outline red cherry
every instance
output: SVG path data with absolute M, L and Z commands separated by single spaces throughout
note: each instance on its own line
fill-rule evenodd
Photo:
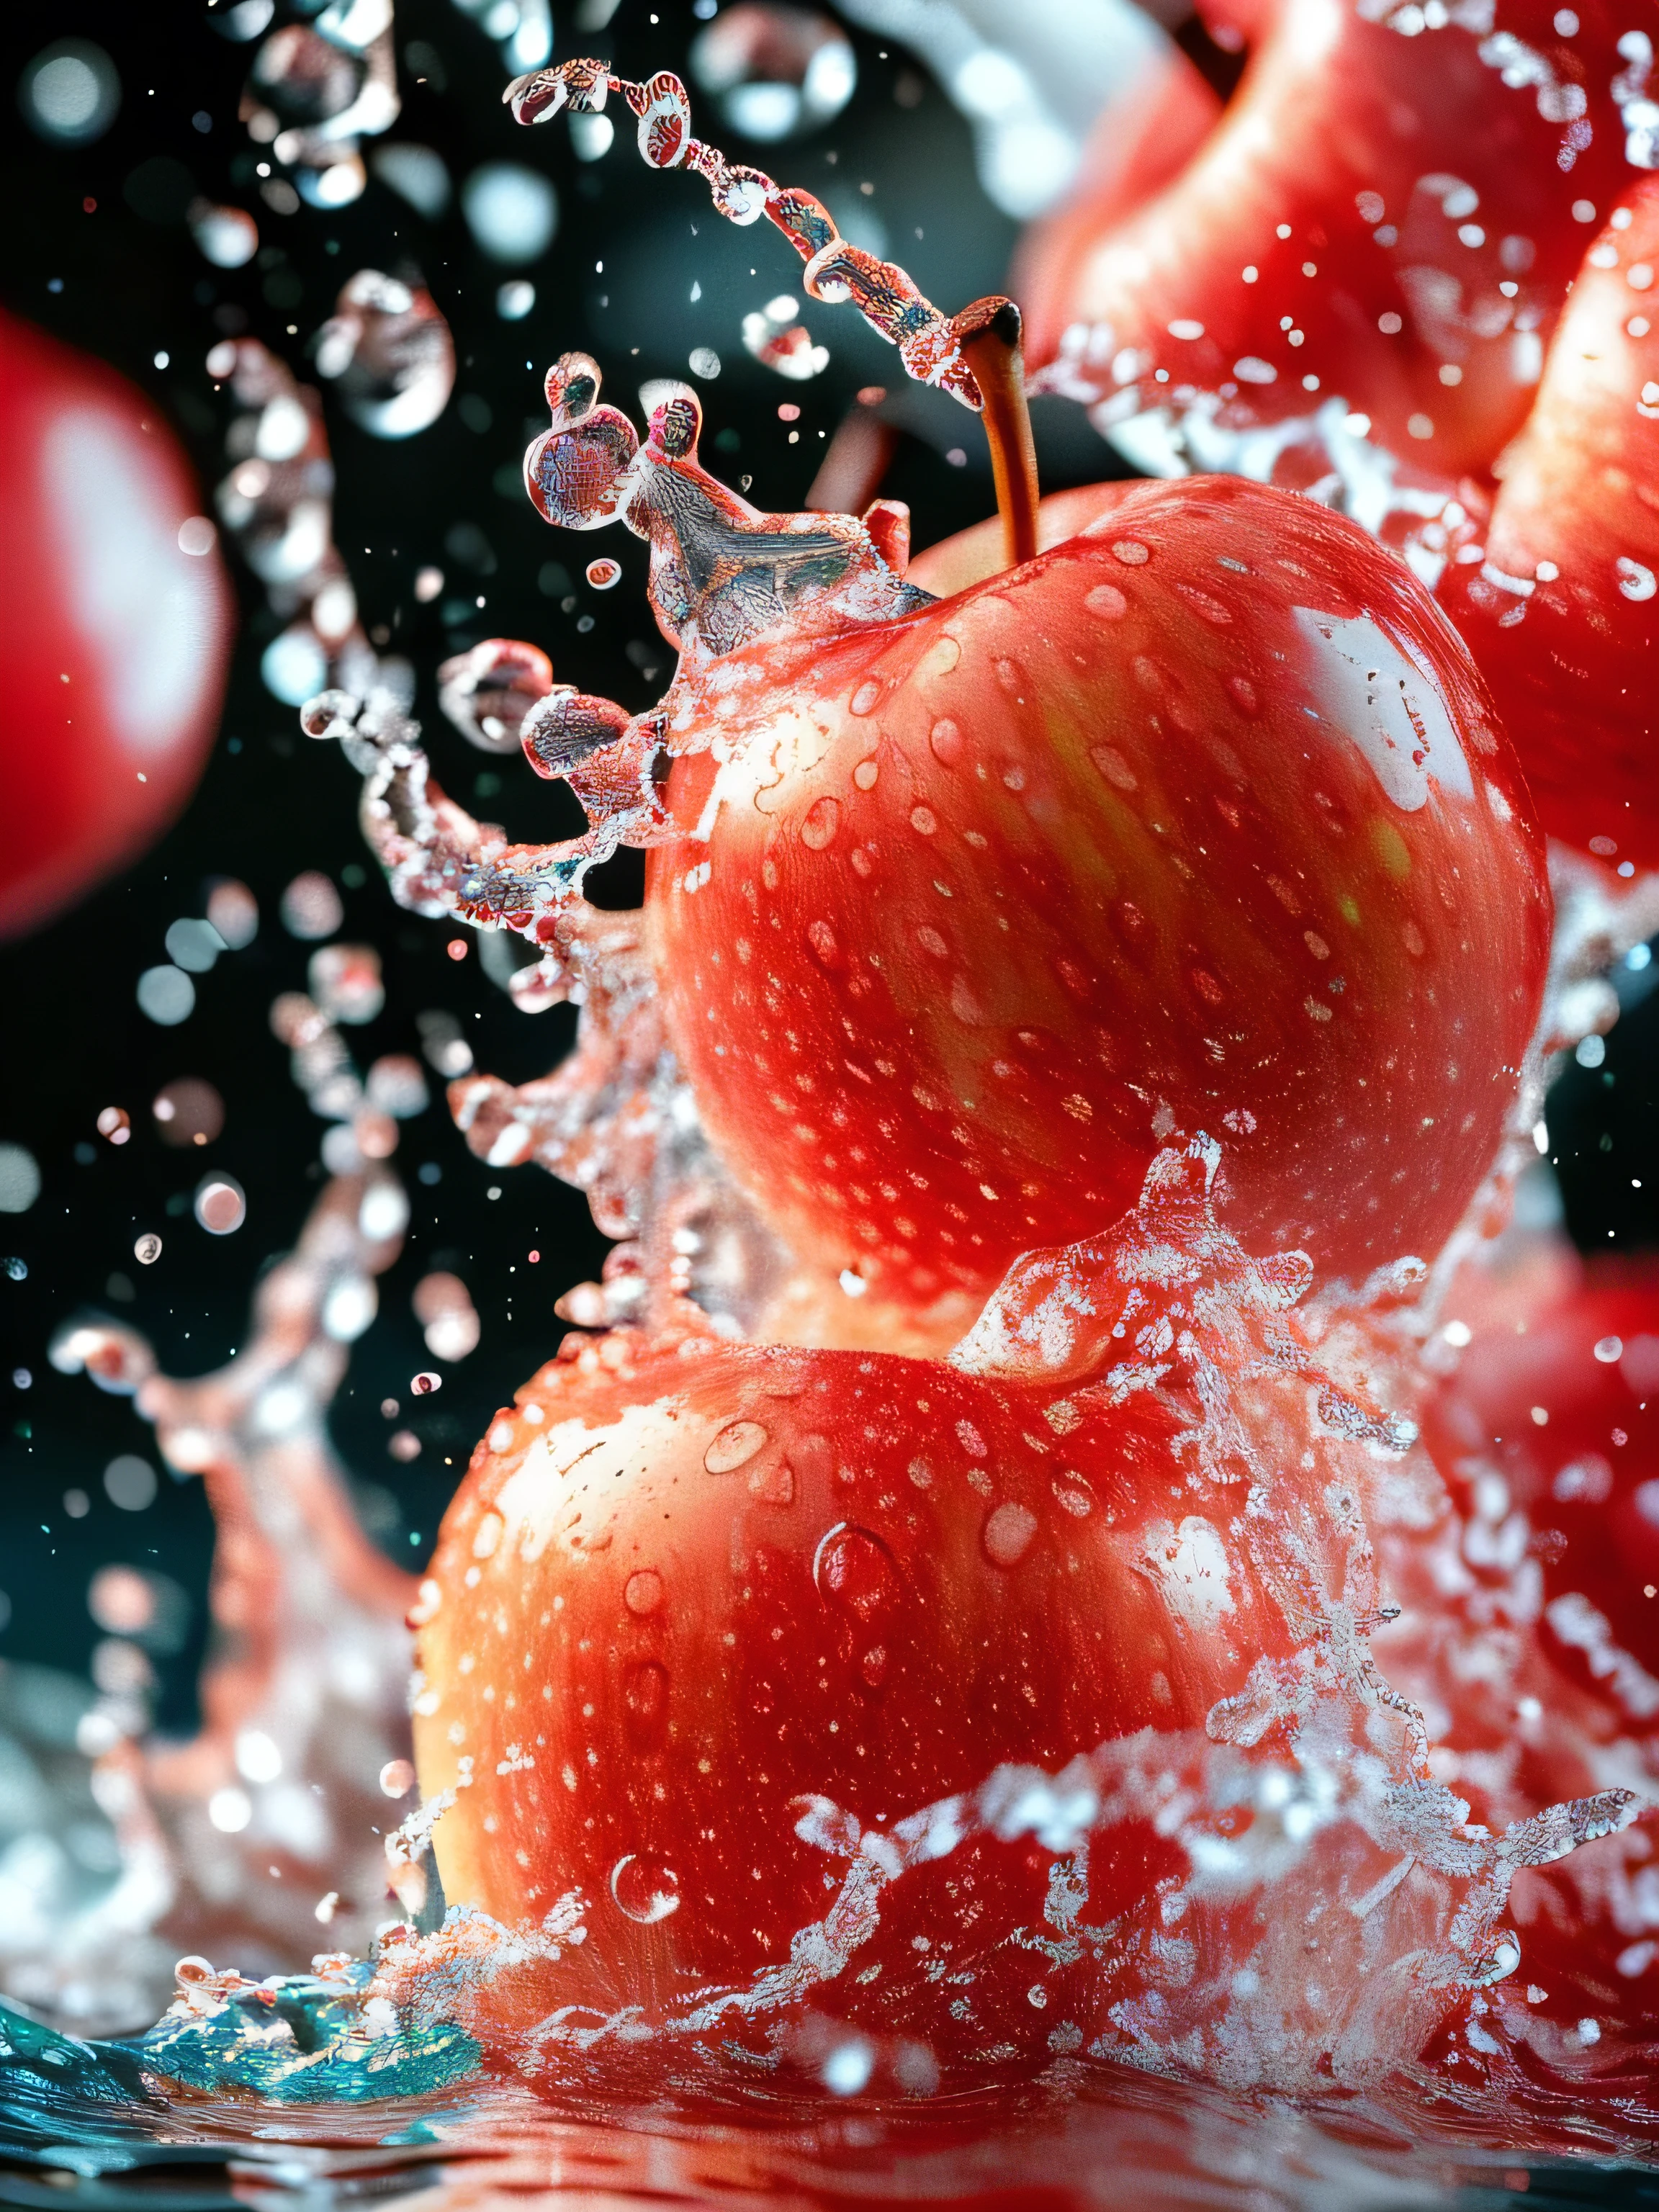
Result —
M 1324 474 L 1343 445 L 1342 415 L 1363 412 L 1371 441 L 1447 480 L 1487 466 L 1527 416 L 1547 340 L 1584 246 L 1574 204 L 1605 211 L 1627 179 L 1621 116 L 1608 88 L 1628 76 L 1616 42 L 1628 23 L 1606 0 L 1585 0 L 1570 42 L 1556 31 L 1554 0 L 1504 0 L 1475 27 L 1443 10 L 1437 27 L 1414 8 L 1389 13 L 1334 0 L 1279 0 L 1261 8 L 1218 9 L 1252 46 L 1250 70 L 1219 124 L 1182 175 L 1126 219 L 1115 181 L 1099 210 L 1085 191 L 1029 241 L 1020 293 L 1032 362 L 1051 363 L 1055 386 L 1105 403 L 1102 427 L 1153 407 L 1193 422 L 1188 463 L 1309 480 L 1295 451 L 1222 459 L 1237 434 L 1334 409 L 1332 422 L 1290 441 L 1320 453 L 1312 473 Z M 1347 488 L 1352 510 L 1384 491 L 1374 459 Z
M 1659 634 L 1659 524 L 1651 489 L 1659 472 L 1659 301 L 1652 289 L 1659 266 L 1659 183 L 1645 182 L 1632 191 L 1589 252 L 1553 346 L 1534 411 L 1510 455 L 1488 528 L 1471 526 L 1462 553 L 1444 572 L 1437 593 L 1469 644 L 1496 696 L 1547 831 L 1582 848 L 1645 868 L 1659 864 L 1659 805 L 1652 669 Z
M 147 848 L 179 812 L 195 784 L 216 726 L 232 628 L 232 596 L 186 461 L 153 403 L 108 368 L 0 313 L 0 428 L 6 528 L 0 540 L 0 599 L 7 609 L 6 711 L 0 752 L 0 938 L 27 933 Z
M 918 616 L 826 640 L 773 641 L 726 655 L 706 723 L 714 750 L 676 759 L 668 794 L 682 836 L 649 855 L 647 900 L 668 1030 L 721 1156 L 804 1260 L 848 1269 L 915 1307 L 954 1287 L 984 1292 L 1022 1249 L 1089 1232 L 1127 1204 L 1168 1126 L 1207 1127 L 1227 1140 L 1225 1215 L 1252 1243 L 1304 1245 L 1324 1273 L 1357 1277 L 1405 1252 L 1432 1253 L 1456 1220 L 1492 1155 L 1538 1006 L 1550 915 L 1540 845 L 1516 767 L 1468 662 L 1405 569 L 1352 525 L 1301 499 L 1219 477 L 1131 489 L 1091 531 Z

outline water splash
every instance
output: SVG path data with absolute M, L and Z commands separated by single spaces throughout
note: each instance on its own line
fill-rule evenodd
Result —
M 257 339 L 227 340 L 212 348 L 205 366 L 216 383 L 228 383 L 240 410 L 227 431 L 227 453 L 234 465 L 217 488 L 216 501 L 221 520 L 288 628 L 266 648 L 260 663 L 264 682 L 277 698 L 296 705 L 331 680 L 353 682 L 367 693 L 387 692 L 408 703 L 414 681 L 406 664 L 379 661 L 362 631 L 349 570 L 333 543 L 331 517 L 334 472 L 319 396 Z
M 454 345 L 447 323 L 427 289 L 367 268 L 355 275 L 341 290 L 333 315 L 318 333 L 314 356 L 319 374 L 337 382 L 347 412 L 362 428 L 383 439 L 405 439 L 431 426 L 446 407 L 456 379 Z
M 502 96 L 519 123 L 534 125 L 559 113 L 599 113 L 615 92 L 638 120 L 637 143 L 641 158 L 653 169 L 684 167 L 707 181 L 716 212 L 738 226 L 750 225 L 764 216 L 793 246 L 805 264 L 801 283 L 809 297 L 830 304 L 851 301 L 878 335 L 896 346 L 907 375 L 938 386 L 976 412 L 984 402 L 965 344 L 979 328 L 978 312 L 1006 305 L 1000 297 L 949 318 L 926 299 L 903 270 L 845 240 L 828 209 L 808 191 L 781 186 L 759 169 L 730 162 L 720 150 L 692 136 L 690 99 L 679 79 L 664 70 L 643 84 L 614 75 L 604 63 L 585 58 L 562 63 L 514 80 Z
M 292 1049 L 295 1079 L 330 1126 L 322 1146 L 332 1174 L 292 1252 L 260 1282 L 249 1340 L 222 1370 L 185 1382 L 165 1376 L 138 1331 L 100 1318 L 70 1322 L 52 1340 L 52 1364 L 134 1400 L 173 1472 L 203 1478 L 218 1534 L 210 1599 L 216 1640 L 201 1680 L 202 1730 L 184 1744 L 143 1738 L 144 1711 L 107 1698 L 82 1735 L 95 1802 L 116 1829 L 122 1871 L 104 1893 L 57 1917 L 14 1916 L 0 1942 L 6 1986 L 62 2017 L 100 2019 L 112 1995 L 130 2019 L 164 2002 L 180 1943 L 207 1944 L 264 1973 L 307 1960 L 320 1932 L 361 1949 L 383 1922 L 388 1869 L 379 1837 L 387 1803 L 380 1775 L 408 1755 L 406 1613 L 416 1586 L 364 1536 L 327 1434 L 326 1414 L 356 1341 L 377 1312 L 375 1279 L 396 1260 L 409 1218 L 408 1199 L 387 1163 L 398 1143 L 397 1117 L 426 1103 L 416 1065 L 391 1055 L 360 1078 L 330 1015 L 301 994 L 286 994 L 272 1007 L 272 1029 Z M 335 974 L 336 1006 L 351 986 Z
M 294 175 L 295 184 L 276 178 L 264 187 L 265 198 L 278 213 L 292 213 L 301 200 L 321 210 L 343 207 L 360 198 L 367 184 L 360 140 L 386 131 L 401 112 L 396 79 L 392 0 L 334 0 L 311 22 L 288 23 L 266 39 L 257 53 L 240 103 L 240 118 L 252 139 Z

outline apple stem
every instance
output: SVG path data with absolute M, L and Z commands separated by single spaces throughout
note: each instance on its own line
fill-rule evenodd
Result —
M 1034 441 L 1024 386 L 1020 310 L 1013 301 L 1004 298 L 978 301 L 954 319 L 963 354 L 983 398 L 982 416 L 990 449 L 999 512 L 1003 524 L 1006 561 L 1011 568 L 1034 558 L 1038 550 L 1037 526 L 1039 489 Z

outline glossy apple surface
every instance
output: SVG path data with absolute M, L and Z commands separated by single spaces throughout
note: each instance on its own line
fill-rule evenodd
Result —
M 1490 1159 L 1538 1008 L 1550 912 L 1539 839 L 1514 760 L 1469 661 L 1406 569 L 1352 526 L 1298 498 L 1220 478 L 1133 488 L 1094 530 L 909 619 L 793 648 L 776 641 L 727 656 L 700 710 L 714 749 L 676 760 L 668 794 L 683 836 L 649 856 L 647 905 L 668 1030 L 722 1157 L 799 1254 L 920 1306 L 946 1288 L 989 1289 L 1018 1251 L 1091 1232 L 1131 1202 L 1156 1144 L 1170 1126 L 1212 1128 L 1227 1143 L 1223 1215 L 1253 1247 L 1304 1246 L 1322 1273 L 1352 1276 L 1444 1239 Z
M 605 2006 L 631 1990 L 659 2013 L 678 1996 L 786 1966 L 795 1932 L 822 1921 L 841 1885 L 842 1863 L 800 1827 L 807 1798 L 830 1800 L 877 1838 L 1006 1760 L 1056 1770 L 1107 1736 L 1146 1725 L 1197 1725 L 1216 1696 L 1242 1680 L 1269 1623 L 1243 1607 L 1218 1643 L 1176 1636 L 1153 1575 L 1138 1571 L 1133 1532 L 1171 1510 L 1170 1425 L 1150 1413 L 1085 1417 L 1062 1440 L 1029 1392 L 993 1389 L 933 1363 L 781 1348 L 696 1346 L 691 1358 L 611 1340 L 578 1363 L 549 1364 L 497 1419 L 447 1515 L 431 1574 L 441 1600 L 420 1629 L 419 1666 L 435 1694 L 416 1705 L 422 1790 L 459 1789 L 435 1834 L 445 1894 L 512 1926 L 539 1923 L 572 1889 L 592 1901 L 590 1937 L 550 1982 L 560 2002 Z M 988 1921 L 1040 1921 L 1051 1859 L 1025 1844 L 980 1843 L 932 1871 L 863 1963 L 886 1961 L 875 1989 L 833 1991 L 834 2009 L 970 2051 L 1042 2026 L 1024 1993 L 1035 1977 L 1030 1956 L 984 1960 L 964 2016 L 951 2018 L 959 1991 L 929 1972 L 928 1942 L 971 1936 L 961 1883 L 984 1890 Z
M 1159 1152 L 1136 1210 L 1090 1243 L 1030 1255 L 1012 1273 L 951 1363 L 617 1334 L 567 1346 L 495 1420 L 447 1516 L 417 1607 L 416 1752 L 449 1916 L 393 1970 L 428 1987 L 526 2073 L 570 2085 L 586 2057 L 687 2081 L 734 2060 L 782 2091 L 804 2065 L 821 2090 L 896 2094 L 1026 2074 L 1064 2052 L 1152 2053 L 1243 2079 L 1318 2080 L 1411 2051 L 1449 2000 L 1442 1982 L 1401 1990 L 1393 1961 L 1444 1949 L 1462 1888 L 1428 1878 L 1364 1929 L 1344 1900 L 1369 1888 L 1389 1861 L 1389 1803 L 1424 1781 L 1400 1709 L 1381 1702 L 1362 1650 L 1377 1598 L 1355 1477 L 1404 1441 L 1375 1407 L 1332 1394 L 1288 1310 L 1309 1280 L 1305 1261 L 1253 1261 L 1217 1224 L 1209 1200 L 1218 1148 L 1202 1139 Z M 1318 1919 L 1324 1955 L 1310 1988 L 1304 1929 Z M 1423 1801 L 1423 1844 L 1444 1812 Z
M 1647 180 L 1629 195 L 1589 251 L 1552 350 L 1534 411 L 1509 456 L 1489 525 L 1466 532 L 1463 556 L 1447 567 L 1437 592 L 1480 665 L 1517 749 L 1545 830 L 1582 848 L 1648 868 L 1659 864 L 1659 719 L 1656 716 L 1654 670 L 1659 636 L 1659 309 L 1653 289 L 1659 265 L 1659 182 Z
M 1501 0 L 1474 21 L 1463 11 L 1361 8 L 1351 0 L 1279 0 L 1278 5 L 1212 9 L 1212 21 L 1250 45 L 1248 72 L 1214 131 L 1179 177 L 1127 216 L 1114 187 L 1094 206 L 1088 188 L 1034 232 L 1017 283 L 1033 363 L 1061 362 L 1071 386 L 1108 405 L 1103 422 L 1153 408 L 1202 416 L 1218 438 L 1313 416 L 1323 406 L 1364 414 L 1370 441 L 1446 479 L 1488 466 L 1528 415 L 1548 338 L 1595 222 L 1629 181 L 1623 120 L 1610 88 L 1626 73 L 1617 43 L 1630 22 L 1601 0 L 1564 12 L 1547 0 Z M 1195 452 L 1189 464 L 1270 472 L 1274 451 L 1224 463 Z
M 177 816 L 194 787 L 216 728 L 233 623 L 232 595 L 186 460 L 154 403 L 106 368 L 9 316 L 0 315 L 0 417 L 6 526 L 0 538 L 6 715 L 0 733 L 0 938 L 27 933 L 146 848 Z M 179 533 L 193 517 L 199 552 L 185 551 Z
M 1530 1547 L 1541 1569 L 1544 1634 L 1560 1665 L 1622 1709 L 1626 1723 L 1646 1733 L 1659 1721 L 1659 1269 L 1650 1262 L 1599 1264 L 1576 1282 L 1544 1274 L 1518 1285 L 1482 1321 L 1431 1415 L 1430 1437 L 1472 1492 L 1485 1483 L 1503 1509 L 1487 1513 L 1495 1543 L 1524 1516 L 1537 1534 Z

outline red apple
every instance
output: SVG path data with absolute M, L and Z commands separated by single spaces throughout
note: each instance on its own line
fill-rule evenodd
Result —
M 155 404 L 105 365 L 0 313 L 0 416 L 6 528 L 0 544 L 0 594 L 7 611 L 4 675 L 8 704 L 0 756 L 0 937 L 21 934 L 38 926 L 148 847 L 177 816 L 192 791 L 216 727 L 233 624 L 233 599 L 190 468 Z
M 1484 9 L 1363 7 L 1352 0 L 1273 0 L 1273 5 L 1214 10 L 1252 50 L 1247 74 L 1217 127 L 1180 176 L 1128 215 L 1116 190 L 1097 208 L 1087 189 L 1036 230 L 1015 287 L 1026 313 L 1030 359 L 1048 365 L 1051 385 L 1096 401 L 1103 428 L 1143 410 L 1162 410 L 1191 467 L 1232 466 L 1285 482 L 1340 473 L 1350 512 L 1387 506 L 1390 465 L 1361 438 L 1449 484 L 1462 472 L 1486 469 L 1528 412 L 1547 343 L 1595 221 L 1629 182 L 1620 101 L 1638 97 L 1640 71 L 1618 46 L 1629 18 L 1603 0 L 1562 12 L 1552 0 L 1503 0 Z
M 1487 525 L 1471 524 L 1437 592 L 1480 663 L 1519 754 L 1545 830 L 1572 844 L 1644 867 L 1659 866 L 1659 726 L 1656 722 L 1653 670 L 1659 632 L 1659 301 L 1652 289 L 1659 266 L 1659 179 L 1632 191 L 1591 248 L 1553 345 L 1535 410 L 1504 461 L 1502 485 Z
M 1492 1156 L 1538 1009 L 1550 916 L 1540 845 L 1514 761 L 1468 662 L 1415 581 L 1357 527 L 1299 498 L 1224 478 L 1130 488 L 1089 532 L 914 617 L 825 638 L 773 638 L 727 654 L 669 701 L 675 840 L 649 855 L 647 908 L 669 1034 L 723 1158 L 802 1258 L 921 1307 L 945 1289 L 988 1290 L 1018 1252 L 1092 1231 L 1131 1200 L 1160 1135 L 1171 1125 L 1217 1128 L 1229 1139 L 1224 1213 L 1256 1248 L 1301 1244 L 1324 1273 L 1357 1276 L 1406 1252 L 1432 1253 L 1457 1218 Z

